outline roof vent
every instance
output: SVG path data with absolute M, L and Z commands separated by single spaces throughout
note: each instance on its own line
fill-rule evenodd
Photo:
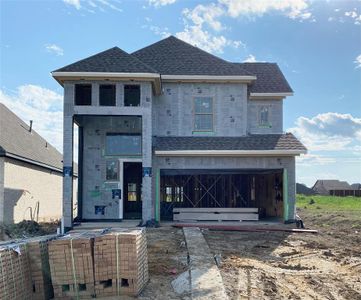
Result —
M 29 131 L 29 132 L 33 132 L 32 131 L 33 120 L 30 120 Z

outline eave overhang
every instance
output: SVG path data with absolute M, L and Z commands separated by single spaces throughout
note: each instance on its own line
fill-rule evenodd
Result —
M 283 99 L 289 96 L 293 96 L 293 93 L 291 92 L 286 92 L 282 93 L 250 93 L 249 99 L 252 100 L 278 99 Z
M 126 73 L 104 72 L 57 72 L 55 71 L 50 73 L 59 83 L 59 84 L 63 86 L 65 81 L 80 80 L 98 80 L 103 81 L 101 80 L 124 81 L 146 81 L 152 83 L 153 90 L 155 95 L 160 95 L 162 91 L 160 74 L 156 73 Z
M 156 156 L 222 156 L 226 157 L 241 156 L 248 156 L 246 157 L 253 156 L 298 156 L 302 154 L 306 154 L 308 150 L 170 150 L 156 150 L 155 153 Z

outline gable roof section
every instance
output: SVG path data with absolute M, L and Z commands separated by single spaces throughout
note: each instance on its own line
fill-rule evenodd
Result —
M 311 188 L 317 192 L 322 192 L 323 190 L 327 191 L 334 190 L 351 190 L 352 188 L 346 181 L 332 180 L 317 180 L 315 184 L 315 185 Z
M 62 172 L 63 165 L 62 160 L 63 158 L 60 152 L 59 152 L 37 133 L 33 130 L 29 132 L 29 126 L 24 122 L 3 104 L 0 102 L 0 155 L 4 155 L 7 156 L 52 169 Z
M 244 70 L 253 75 L 257 77 L 257 80 L 252 83 L 249 87 L 249 91 L 252 93 L 293 93 L 293 91 L 283 74 L 279 67 L 276 63 L 264 63 L 259 62 L 255 63 L 233 63 L 237 66 L 242 70 Z
M 231 151 L 230 154 L 234 151 L 239 151 L 239 154 L 253 154 L 265 154 L 265 151 L 269 151 L 270 154 L 285 153 L 289 152 L 292 156 L 292 153 L 304 153 L 308 150 L 303 145 L 294 135 L 290 133 L 284 134 L 275 134 L 253 135 L 238 137 L 154 137 L 153 144 L 156 153 L 160 154 L 164 151 L 168 152 L 175 151 L 199 151 L 199 154 L 206 153 L 201 151 L 215 151 L 214 155 L 219 151 Z
M 156 70 L 149 66 L 148 66 L 141 61 L 135 57 L 129 54 L 117 47 L 112 48 L 104 51 L 66 66 L 53 72 L 94 72 L 117 73 L 158 73 Z
M 200 49 L 172 36 L 169 37 L 137 51 L 131 54 L 133 56 L 154 68 L 163 75 L 196 75 L 219 76 L 250 76 L 251 74 L 235 65 Z

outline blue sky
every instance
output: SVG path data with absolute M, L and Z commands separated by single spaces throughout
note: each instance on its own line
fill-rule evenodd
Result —
M 224 0 L 202 1 L 165 0 L 132 1 L 116 0 L 12 1 L 0 0 L 1 20 L 0 60 L 1 65 L 0 82 L 0 100 L 26 121 L 33 119 L 35 129 L 61 151 L 62 145 L 62 88 L 50 75 L 50 71 L 113 46 L 118 46 L 129 53 L 157 41 L 171 34 L 230 61 L 269 61 L 278 63 L 296 93 L 284 101 L 284 130 L 294 132 L 309 148 L 309 154 L 297 159 L 297 181 L 311 185 L 318 179 L 332 178 L 346 180 L 352 183 L 361 181 L 361 1 L 257 0 Z

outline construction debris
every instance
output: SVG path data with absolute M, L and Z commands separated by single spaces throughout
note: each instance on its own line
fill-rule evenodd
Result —
M 315 234 L 318 233 L 318 230 L 306 229 L 299 229 L 283 227 L 264 227 L 256 225 L 252 225 L 248 226 L 244 225 L 232 225 L 234 226 L 226 225 L 221 225 L 194 223 L 177 223 L 172 226 L 178 228 L 192 227 L 195 227 L 207 229 L 212 230 L 236 231 L 251 232 L 262 232 L 273 231 L 297 233 L 311 233 Z

